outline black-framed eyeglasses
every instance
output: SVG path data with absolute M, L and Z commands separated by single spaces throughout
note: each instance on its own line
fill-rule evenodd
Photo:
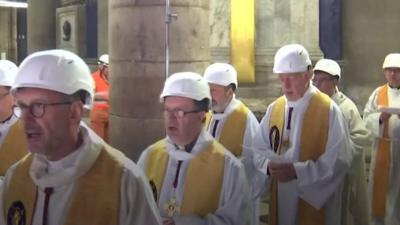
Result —
M 167 115 L 172 115 L 177 118 L 181 118 L 185 117 L 185 115 L 193 113 L 197 113 L 203 111 L 201 110 L 195 110 L 189 111 L 185 111 L 181 109 L 169 109 L 165 108 L 163 109 L 164 115 L 169 116 Z
M 7 92 L 0 95 L 0 100 L 2 100 L 2 99 L 10 94 L 10 92 Z
M 337 78 L 333 77 L 327 77 L 315 78 L 315 76 L 312 80 L 312 83 L 315 84 L 321 83 L 334 80 Z
M 70 102 L 66 102 L 46 103 L 33 103 L 29 105 L 13 105 L 12 110 L 13 108 L 13 113 L 16 117 L 20 118 L 24 112 L 28 111 L 29 109 L 30 114 L 36 118 L 41 118 L 45 114 L 45 110 L 47 106 L 52 106 L 65 105 L 72 104 L 72 102 L 68 101 Z

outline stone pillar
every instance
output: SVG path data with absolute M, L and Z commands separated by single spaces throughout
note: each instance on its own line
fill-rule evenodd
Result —
M 0 59 L 7 59 L 12 61 L 17 62 L 17 45 L 16 47 L 17 31 L 16 10 L 15 8 L 7 7 L 0 7 Z
M 52 49 L 56 48 L 56 23 L 56 8 L 58 5 L 58 1 L 54 0 L 42 0 L 39 5 L 38 2 L 34 0 L 28 0 L 27 19 L 27 36 L 28 54 L 41 50 Z
M 165 0 L 114 0 L 109 2 L 109 51 L 111 60 L 110 64 L 111 74 L 111 89 L 110 100 L 111 104 L 110 123 L 110 144 L 122 150 L 131 158 L 136 160 L 144 149 L 150 144 L 159 139 L 165 137 L 165 133 L 161 111 L 162 106 L 159 102 L 159 97 L 165 78 L 165 57 L 164 53 L 165 33 Z M 209 25 L 208 21 L 209 11 L 209 5 L 208 0 L 171 0 L 171 12 L 178 14 L 178 19 L 171 24 L 170 31 L 170 73 L 181 71 L 189 71 L 202 72 L 209 63 Z
M 109 0 L 101 0 L 97 1 L 97 7 L 98 15 L 97 13 L 98 23 L 98 51 L 98 56 L 102 55 L 103 54 L 108 53 L 108 34 L 109 36 L 108 29 L 108 8 Z
M 305 0 L 301 1 L 297 0 L 276 0 L 274 1 L 270 1 L 264 4 L 260 7 L 258 7 L 258 13 L 260 13 L 258 20 L 262 23 L 256 28 L 259 28 L 257 43 L 258 46 L 269 49 L 277 49 L 285 44 L 292 43 L 298 43 L 304 45 L 312 56 L 321 56 L 322 54 L 319 45 L 319 0 Z

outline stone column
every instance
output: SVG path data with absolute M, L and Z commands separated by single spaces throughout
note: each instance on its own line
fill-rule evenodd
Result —
M 16 58 L 17 54 L 16 49 L 16 30 L 17 26 L 16 17 L 16 10 L 15 8 L 7 7 L 0 7 L 0 59 L 7 59 L 12 61 L 17 62 Z
M 56 9 L 58 5 L 58 1 L 54 0 L 44 0 L 40 1 L 40 5 L 36 0 L 28 0 L 27 19 L 27 38 L 28 54 L 41 50 L 52 49 L 56 47 Z
M 103 54 L 108 53 L 108 34 L 109 36 L 108 29 L 108 8 L 109 0 L 101 0 L 97 1 L 98 12 L 97 16 L 98 20 L 98 56 L 99 56 Z
M 268 49 L 277 49 L 285 44 L 292 43 L 298 43 L 304 45 L 312 56 L 321 56 L 322 53 L 319 47 L 319 0 L 305 0 L 301 1 L 297 0 L 276 0 L 274 1 L 269 1 L 257 7 L 259 15 L 258 22 L 261 22 L 257 28 L 259 28 L 257 43 L 258 46 Z
M 111 61 L 110 65 L 111 73 L 111 89 L 110 100 L 111 104 L 110 123 L 110 144 L 122 150 L 131 158 L 135 160 L 148 145 L 165 136 L 159 96 L 165 79 L 165 57 L 164 53 L 165 33 L 165 0 L 114 0 L 109 2 L 109 50 Z M 188 71 L 203 72 L 209 61 L 209 25 L 208 21 L 209 11 L 209 0 L 171 0 L 171 12 L 178 14 L 178 19 L 171 24 L 170 31 L 170 73 L 181 71 Z
M 257 10 L 257 49 L 256 64 L 260 65 L 258 71 L 265 71 L 267 74 L 259 74 L 258 80 L 266 85 L 260 86 L 261 93 L 268 93 L 268 98 L 274 98 L 281 95 L 281 89 L 276 75 L 272 73 L 273 61 L 276 51 L 283 45 L 291 43 L 298 43 L 304 45 L 308 51 L 312 60 L 315 61 L 323 56 L 322 52 L 319 46 L 319 0 L 267 0 L 258 2 Z

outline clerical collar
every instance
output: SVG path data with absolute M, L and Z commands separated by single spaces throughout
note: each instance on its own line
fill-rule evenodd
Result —
M 184 146 L 180 146 L 176 144 L 173 145 L 175 146 L 177 150 L 183 150 L 189 153 L 191 152 L 193 148 L 197 141 L 197 137 L 195 140 L 188 144 Z

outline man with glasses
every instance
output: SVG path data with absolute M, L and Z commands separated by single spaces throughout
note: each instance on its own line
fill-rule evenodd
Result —
M 247 225 L 249 221 L 249 192 L 244 169 L 240 161 L 213 138 L 204 128 L 204 124 L 211 100 L 210 91 L 207 83 L 199 74 L 188 72 L 172 74 L 166 81 L 159 100 L 163 102 L 166 137 L 147 148 L 142 154 L 137 165 L 143 168 L 149 180 L 162 217 L 164 225 L 183 224 L 197 225 L 204 224 L 214 225 L 223 224 Z
M 275 54 L 273 71 L 278 77 L 282 87 L 283 95 L 270 104 L 262 121 L 253 141 L 254 151 L 254 162 L 257 169 L 255 176 L 258 183 L 256 191 L 261 194 L 266 190 L 270 192 L 269 217 L 269 225 L 335 225 L 340 224 L 341 190 L 341 185 L 351 162 L 351 154 L 348 150 L 349 144 L 346 135 L 345 125 L 339 108 L 328 96 L 320 92 L 316 87 L 311 84 L 312 74 L 311 60 L 307 51 L 301 44 L 289 44 L 280 48 Z
M 50 50 L 35 53 L 27 57 L 22 63 L 15 82 L 11 91 L 15 98 L 14 114 L 19 117 L 23 125 L 30 153 L 20 161 L 9 169 L 0 190 L 0 224 L 96 224 L 100 225 L 161 224 L 150 188 L 141 170 L 130 160 L 117 150 L 109 146 L 90 129 L 81 122 L 84 111 L 84 104 L 88 107 L 93 103 L 93 81 L 89 69 L 83 60 L 73 53 L 63 50 Z
M 104 54 L 99 57 L 98 63 L 98 68 L 92 75 L 95 82 L 95 92 L 94 101 L 95 99 L 94 105 L 90 113 L 91 127 L 95 132 L 107 142 L 108 142 L 109 118 L 109 58 L 109 54 Z
M 208 83 L 210 88 L 212 99 L 212 109 L 207 118 L 206 125 L 208 132 L 226 148 L 242 161 L 246 169 L 248 179 L 251 180 L 253 164 L 252 161 L 252 151 L 248 149 L 252 144 L 253 139 L 259 124 L 256 118 L 250 109 L 239 100 L 236 97 L 235 93 L 238 87 L 237 75 L 237 71 L 232 65 L 225 63 L 214 63 L 207 67 L 204 73 L 204 78 Z M 255 199 L 251 205 L 253 213 L 251 224 L 255 225 L 259 223 L 258 206 L 259 208 L 259 199 Z
M 18 68 L 13 62 L 6 60 L 0 60 L 0 177 L 4 176 L 8 168 L 13 164 L 19 160 L 28 153 L 27 148 L 27 144 L 23 128 L 17 117 L 13 116 L 12 109 L 13 99 L 10 93 L 11 86 L 13 85 Z
M 375 89 L 369 98 L 364 110 L 364 121 L 366 122 L 367 128 L 371 131 L 374 138 L 370 175 L 370 179 L 368 193 L 371 199 L 371 206 L 372 224 L 376 225 L 381 224 L 400 225 L 400 127 L 400 53 L 391 53 L 386 56 L 382 66 L 383 70 L 383 74 L 386 81 L 385 84 Z
M 314 71 L 313 84 L 321 91 L 331 97 L 332 100 L 338 105 L 342 112 L 349 132 L 350 134 L 349 139 L 352 149 L 353 159 L 350 170 L 345 178 L 344 188 L 343 189 L 342 212 L 342 225 L 351 224 L 369 224 L 369 219 L 366 215 L 368 214 L 367 185 L 365 159 L 365 152 L 372 143 L 370 136 L 370 133 L 366 127 L 354 102 L 342 93 L 338 88 L 338 84 L 341 78 L 341 69 L 336 61 L 329 59 L 321 59 L 315 64 Z

